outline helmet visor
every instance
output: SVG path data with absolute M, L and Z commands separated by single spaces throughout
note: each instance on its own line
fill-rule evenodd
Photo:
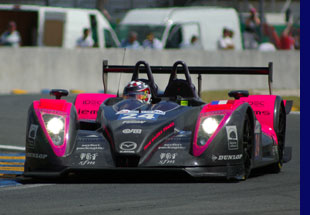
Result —
M 149 98 L 147 93 L 145 92 L 147 91 L 142 91 L 140 92 L 131 92 L 123 95 L 123 98 L 128 99 L 134 99 L 141 100 L 147 102 L 149 101 Z

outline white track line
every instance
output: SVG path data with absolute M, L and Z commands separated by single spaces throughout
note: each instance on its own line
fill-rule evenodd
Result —
M 25 152 L 25 147 L 12 146 L 8 145 L 0 145 L 0 151 L 1 149 L 4 150 L 9 150 L 16 151 Z
M 28 184 L 22 185 L 24 184 L 19 184 L 17 185 L 10 185 L 1 187 L 0 192 L 2 191 L 13 190 L 18 190 L 27 189 L 40 187 L 54 185 L 56 184 Z
M 291 112 L 288 114 L 293 114 L 300 115 L 300 112 L 293 111 L 295 112 Z

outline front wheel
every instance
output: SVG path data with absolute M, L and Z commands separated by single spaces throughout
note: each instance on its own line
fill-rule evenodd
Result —
M 251 172 L 251 163 L 252 155 L 253 139 L 254 135 L 253 134 L 253 127 L 251 123 L 251 121 L 248 114 L 247 114 L 245 118 L 243 129 L 242 141 L 243 151 L 243 164 L 244 174 L 242 178 L 242 180 L 246 180 L 249 176 Z
M 277 136 L 278 142 L 278 146 L 277 144 L 276 148 L 278 152 L 278 161 L 270 166 L 270 172 L 274 173 L 278 173 L 281 171 L 283 163 L 283 159 L 285 143 L 285 139 L 286 121 L 286 114 L 285 109 L 283 103 L 281 103 L 279 110 L 278 114 L 277 112 L 276 120 L 277 124 L 275 125 L 275 129 Z

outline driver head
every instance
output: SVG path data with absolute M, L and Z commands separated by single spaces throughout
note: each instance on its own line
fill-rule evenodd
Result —
M 141 101 L 141 102 L 149 104 L 151 100 L 151 91 L 149 86 L 145 83 L 141 81 L 130 81 L 124 89 L 123 94 L 123 98 L 127 99 L 130 98 L 136 99 Z

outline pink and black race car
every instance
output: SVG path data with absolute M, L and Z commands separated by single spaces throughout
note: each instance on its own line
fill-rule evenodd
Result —
M 26 158 L 24 175 L 32 177 L 46 177 L 65 176 L 86 171 L 99 172 L 107 176 L 111 174 L 121 174 L 125 172 L 153 173 L 163 173 L 170 172 L 184 174 L 197 178 L 221 177 L 234 180 L 245 180 L 253 169 L 258 168 L 277 173 L 281 170 L 283 163 L 291 160 L 291 147 L 285 147 L 286 116 L 290 111 L 292 103 L 284 100 L 279 96 L 271 95 L 272 69 L 272 63 L 267 67 L 188 67 L 183 61 L 177 61 L 172 67 L 166 66 L 156 66 L 150 67 L 145 61 L 140 61 L 134 66 L 125 66 L 109 65 L 104 60 L 103 69 L 103 80 L 105 92 L 109 92 L 107 82 L 108 74 L 115 73 L 132 73 L 132 80 L 138 80 L 148 84 L 151 89 L 152 101 L 148 104 L 135 99 L 125 99 L 114 94 L 98 93 L 77 95 L 74 104 L 60 98 L 69 94 L 67 90 L 52 90 L 50 94 L 55 95 L 56 99 L 42 99 L 33 102 L 29 109 L 26 139 Z M 229 74 L 268 75 L 270 95 L 249 95 L 248 91 L 239 90 L 229 92 L 230 100 L 220 100 L 206 103 L 200 99 L 201 79 L 202 74 Z M 163 92 L 159 91 L 152 74 L 165 74 L 170 73 L 169 83 Z M 198 91 L 192 83 L 190 74 L 198 74 Z M 138 78 L 140 73 L 147 73 L 147 79 Z M 177 79 L 178 73 L 184 73 L 185 79 Z

